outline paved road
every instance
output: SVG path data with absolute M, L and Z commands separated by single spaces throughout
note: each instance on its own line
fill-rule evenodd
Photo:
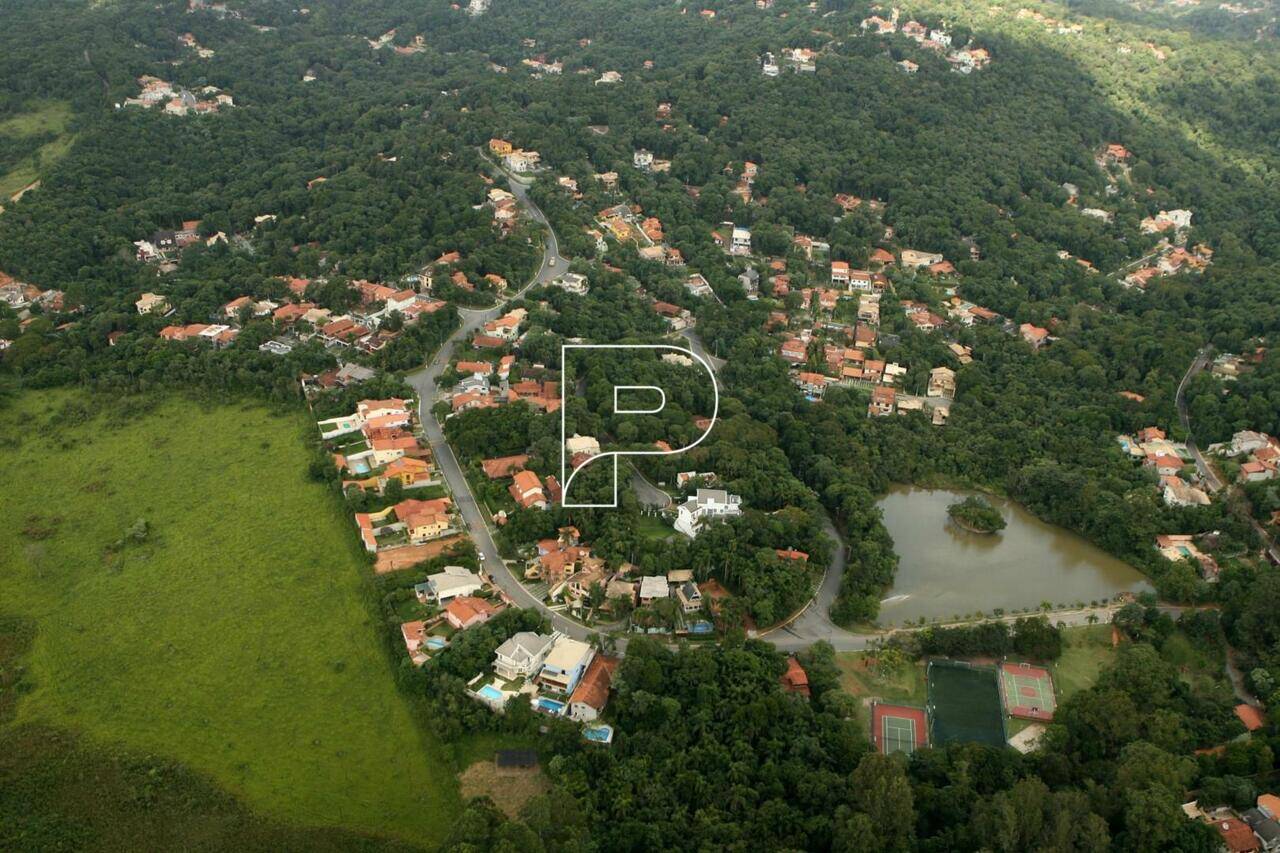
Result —
M 457 458 L 445 439 L 442 427 L 431 410 L 438 393 L 437 379 L 449 364 L 459 343 L 467 339 L 485 323 L 501 315 L 504 305 L 485 310 L 461 310 L 461 325 L 442 346 L 431 362 L 422 369 L 405 377 L 418 394 L 421 421 L 436 460 L 452 493 L 456 504 L 482 559 L 482 565 L 494 583 L 519 606 L 539 609 L 548 617 L 554 628 L 572 637 L 585 640 L 594 634 L 593 630 L 576 621 L 554 612 L 525 588 L 502 559 L 483 511 L 478 505 Z M 556 237 L 543 213 L 527 196 L 527 188 L 515 181 L 510 181 L 510 188 L 530 217 L 545 227 L 543 258 L 536 275 L 511 298 L 521 295 L 530 287 L 550 281 L 566 269 L 568 261 L 559 255 Z
M 1198 352 L 1195 359 L 1180 382 L 1175 397 L 1176 406 L 1180 422 L 1187 436 L 1186 445 L 1194 460 L 1200 475 L 1213 492 L 1220 491 L 1225 485 L 1204 458 L 1194 440 L 1189 419 L 1189 414 L 1184 395 L 1185 387 L 1191 379 L 1208 365 L 1211 349 L 1207 346 Z M 1263 548 L 1274 564 L 1280 565 L 1280 544 L 1273 541 L 1261 523 L 1241 509 L 1241 513 L 1257 533 L 1263 544 Z M 1229 493 L 1225 500 L 1230 500 Z
M 686 339 L 689 345 L 689 349 L 708 363 L 716 373 L 725 365 L 726 361 L 711 354 L 707 349 L 694 328 L 690 327 L 681 331 L 680 335 Z
M 1180 421 L 1186 435 L 1186 445 L 1195 462 L 1201 478 L 1209 487 L 1211 491 L 1219 491 L 1222 487 L 1222 482 L 1205 459 L 1195 443 L 1191 430 L 1188 411 L 1184 395 L 1185 387 L 1193 377 L 1204 369 L 1209 362 L 1210 347 L 1206 346 L 1199 351 L 1178 386 L 1175 397 L 1176 407 Z
M 837 544 L 814 596 L 800 614 L 786 624 L 759 635 L 780 649 L 791 651 L 807 647 L 817 641 L 826 640 L 842 651 L 864 649 L 881 634 L 859 634 L 848 631 L 832 622 L 828 614 L 838 594 L 847 560 L 847 544 L 836 528 L 828 513 L 822 510 L 823 531 Z M 691 350 L 706 360 L 718 374 L 726 361 L 710 354 L 694 328 L 682 330 L 681 334 L 688 342 Z
M 639 502 L 643 507 L 651 509 L 664 509 L 672 505 L 673 501 L 669 494 L 656 486 L 641 474 L 638 469 L 633 469 L 630 481 Z

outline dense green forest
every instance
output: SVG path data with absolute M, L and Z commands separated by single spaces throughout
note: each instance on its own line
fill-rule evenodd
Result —
M 0 272 L 64 297 L 21 315 L 0 304 L 0 403 L 23 387 L 82 386 L 116 394 L 172 388 L 221 400 L 251 394 L 301 406 L 298 377 L 334 367 L 335 351 L 314 340 L 280 356 L 257 349 L 282 331 L 269 317 L 247 321 L 228 349 L 158 339 L 164 325 L 209 322 L 233 297 L 283 300 L 291 277 L 311 280 L 305 299 L 335 312 L 352 308 L 351 280 L 413 286 L 448 252 L 466 278 L 526 282 L 538 261 L 540 231 L 526 222 L 503 234 L 483 204 L 493 180 L 484 145 L 493 137 L 539 153 L 545 167 L 529 188 L 591 292 L 531 289 L 521 361 L 558 374 L 562 342 L 669 341 L 654 299 L 691 311 L 701 341 L 722 359 L 719 424 L 692 453 L 639 465 L 652 481 L 674 483 L 677 471 L 713 471 L 747 510 L 692 539 L 654 535 L 632 494 L 618 510 L 515 510 L 497 536 L 510 553 L 572 522 L 611 567 L 630 561 L 647 574 L 684 566 L 734 592 L 723 644 L 674 649 L 642 638 L 629 643 L 608 714 L 618 738 L 609 750 L 582 742 L 578 729 L 515 710 L 498 719 L 465 696 L 464 683 L 511 633 L 545 627 L 534 612 L 508 611 L 400 680 L 438 715 L 442 736 L 547 731 L 539 743 L 553 787 L 513 820 L 482 799 L 458 817 L 452 850 L 1214 850 L 1216 836 L 1177 810 L 1187 797 L 1242 807 L 1277 780 L 1275 721 L 1246 741 L 1221 681 L 1188 676 L 1188 645 L 1220 671 L 1229 653 L 1264 706 L 1280 706 L 1280 579 L 1254 556 L 1261 541 L 1244 512 L 1265 520 L 1280 507 L 1275 487 L 1261 482 L 1205 507 L 1166 507 L 1152 475 L 1124 455 L 1114 437 L 1155 425 L 1184 440 L 1174 393 L 1201 350 L 1259 356 L 1233 383 L 1201 372 L 1184 389 L 1201 446 L 1245 429 L 1280 434 L 1280 66 L 1274 8 L 1244 14 L 1200 4 L 922 2 L 900 11 L 990 55 L 990 64 L 965 75 L 905 35 L 873 36 L 859 22 L 882 9 L 861 0 L 711 0 L 697 8 L 645 0 L 497 0 L 479 17 L 443 0 L 231 0 L 226 4 L 11 0 L 0 14 L 0 177 L 40 183 L 0 212 Z M 766 627 L 804 606 L 832 552 L 828 518 L 850 546 L 833 622 L 873 623 L 898 561 L 875 501 L 894 482 L 975 487 L 1007 496 L 1145 571 L 1163 600 L 1214 606 L 1179 616 L 1135 604 L 1116 619 L 1125 642 L 1095 685 L 1063 701 L 1041 749 L 1029 755 L 964 744 L 887 758 L 870 749 L 828 645 L 802 653 L 811 700 L 782 691 L 783 655 L 736 630 L 745 616 Z M 955 268 L 945 282 L 893 267 L 873 357 L 906 366 L 903 388 L 920 390 L 936 365 L 957 370 L 956 398 L 944 429 L 919 416 L 867 418 L 868 390 L 840 386 L 807 403 L 778 356 L 777 311 L 798 327 L 820 325 L 798 291 L 827 285 L 825 259 L 810 264 L 795 236 L 827 242 L 831 258 L 865 268 L 876 249 L 936 251 Z M 595 361 L 566 409 L 570 425 L 632 447 L 697 436 L 694 419 L 709 414 L 707 389 L 662 364 Z M 446 434 L 464 464 L 526 451 L 537 474 L 559 473 L 559 419 L 517 404 L 450 417 Z M 418 366 L 458 326 L 460 309 L 491 304 L 492 294 L 441 281 L 432 293 L 451 302 L 359 361 L 394 375 Z M 1020 654 L 1052 660 L 1062 649 L 1055 630 L 1025 625 L 928 634 L 907 650 L 914 655 Z M 1211 248 L 1212 265 L 1129 289 L 1122 278 L 1164 248 L 1142 220 L 1175 208 L 1194 213 L 1184 242 Z M 616 204 L 656 219 L 687 267 L 669 267 L 587 233 Z M 185 117 L 129 105 L 144 75 L 231 94 L 235 105 Z M 900 302 L 922 301 L 938 312 L 955 292 L 1009 321 L 928 334 L 908 321 Z M 673 388 L 663 418 L 618 420 L 605 377 Z M 135 259 L 134 242 L 198 219 L 200 238 L 167 273 Z M 1153 550 L 1158 533 L 1213 533 L 1218 582 Z M 344 414 L 359 397 L 403 392 L 395 375 L 322 398 L 316 414 Z M 798 47 L 816 51 L 813 73 L 762 74 L 760 56 Z M 712 233 L 727 223 L 751 228 L 752 258 L 728 258 Z M 140 316 L 133 303 L 151 290 L 166 294 L 174 314 Z M 1025 322 L 1048 328 L 1054 340 L 1038 351 L 1010 331 Z M 749 300 L 737 276 L 749 267 L 763 275 L 762 298 Z M 632 166 L 640 148 L 671 165 L 654 175 Z M 683 283 L 691 271 L 707 278 L 715 298 L 693 296 Z M 781 259 L 792 293 L 774 292 L 769 259 Z M 66 123 L 40 127 L 34 117 L 56 103 Z M 410 594 L 390 579 L 378 587 L 389 600 Z M 560 72 L 537 72 L 526 60 L 564 63 Z M 1099 157 L 1110 144 L 1125 146 L 1122 163 Z M 739 189 L 748 162 L 759 168 L 745 195 Z M 777 548 L 805 551 L 807 562 L 779 558 Z M 332 479 L 332 466 L 318 459 L 311 476 Z M 836 194 L 864 200 L 848 212 Z

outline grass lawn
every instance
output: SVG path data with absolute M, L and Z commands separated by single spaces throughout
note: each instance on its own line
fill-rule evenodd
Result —
M 42 145 L 30 157 L 0 176 L 0 196 L 6 204 L 9 197 L 38 178 L 41 168 L 50 165 L 69 151 L 74 138 L 64 131 L 72 116 L 70 105 L 63 101 L 50 100 L 33 102 L 30 110 L 0 121 L 0 136 L 21 138 L 52 133 L 57 134 L 57 138 Z
M 1111 625 L 1100 624 L 1091 626 L 1065 629 L 1063 635 L 1065 643 L 1063 654 L 1051 669 L 1053 675 L 1056 698 L 1059 705 L 1076 692 L 1091 687 L 1096 681 L 1102 669 L 1111 664 L 1116 654 L 1111 642 Z
M 336 826 L 431 844 L 442 839 L 460 805 L 452 757 L 415 719 L 416 710 L 398 691 L 368 602 L 368 579 L 350 523 L 323 486 L 307 482 L 303 430 L 314 429 L 299 413 L 276 417 L 259 407 L 212 407 L 171 399 L 122 425 L 100 415 L 83 421 L 56 415 L 71 401 L 92 412 L 99 404 L 67 393 L 26 393 L 0 413 L 0 502 L 0 582 L 4 612 L 35 621 L 35 637 L 26 660 L 32 690 L 17 703 L 16 723 L 48 725 L 77 732 L 92 742 L 165 756 L 212 778 L 255 811 L 293 825 Z M 146 540 L 118 544 L 138 518 L 149 524 Z
M 841 672 L 840 683 L 844 690 L 859 700 L 858 718 L 865 731 L 870 729 L 870 714 L 865 701 L 873 698 L 880 701 L 922 707 L 926 705 L 927 693 L 924 664 L 910 661 L 882 676 L 866 665 L 873 656 L 865 652 L 837 653 L 836 660 Z
M 659 517 L 650 515 L 642 515 L 637 522 L 637 534 L 645 539 L 658 540 L 663 540 L 675 534 L 674 529 Z

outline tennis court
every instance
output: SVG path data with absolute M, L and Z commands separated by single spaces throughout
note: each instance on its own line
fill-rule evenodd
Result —
M 925 710 L 916 707 L 878 703 L 872 703 L 871 711 L 872 740 L 879 751 L 886 755 L 896 752 L 911 754 L 917 749 L 928 746 L 928 730 Z
M 1052 677 L 1047 669 L 1029 664 L 1004 662 L 1001 666 L 1000 673 L 1002 691 L 1005 710 L 1012 717 L 1041 721 L 1052 720 L 1056 705 Z
M 1003 747 L 1006 742 L 1003 710 L 997 674 L 993 667 L 972 665 L 954 661 L 930 661 L 927 672 L 929 713 L 931 724 L 930 741 L 941 744 L 956 742 L 977 742 Z

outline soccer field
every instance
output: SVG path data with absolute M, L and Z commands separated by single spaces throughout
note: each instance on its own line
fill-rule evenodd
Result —
M 36 633 L 26 661 L 33 690 L 18 701 L 16 721 L 50 725 L 85 734 L 92 741 L 167 756 L 209 776 L 255 811 L 297 825 L 335 826 L 429 843 L 440 841 L 460 805 L 452 762 L 399 693 L 364 591 L 367 576 L 347 518 L 324 486 L 306 480 L 305 418 L 295 412 L 279 417 L 257 406 L 207 407 L 172 398 L 121 424 L 70 393 L 26 393 L 0 413 L 0 532 L 0 585 L 5 613 L 34 620 Z
M 933 661 L 928 666 L 928 686 L 933 742 L 941 744 L 952 742 L 976 742 L 1002 746 L 1006 743 L 1003 714 L 996 673 L 993 668 L 972 666 L 948 661 Z

